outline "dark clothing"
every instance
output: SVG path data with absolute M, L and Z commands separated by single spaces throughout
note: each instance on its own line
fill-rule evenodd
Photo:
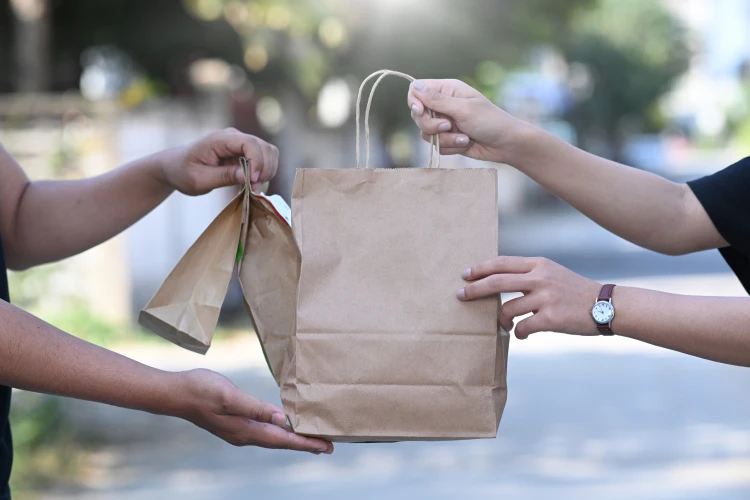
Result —
M 9 417 L 11 394 L 11 388 L 0 385 L 0 500 L 10 500 L 10 492 L 8 484 L 12 465 L 13 453 Z M 2 246 L 2 241 L 0 241 L 0 299 L 9 302 L 9 295 L 5 261 Z
M 687 183 L 704 208 L 716 228 L 729 245 L 719 250 L 727 263 L 736 275 L 746 290 L 750 293 L 750 156 L 714 174 Z

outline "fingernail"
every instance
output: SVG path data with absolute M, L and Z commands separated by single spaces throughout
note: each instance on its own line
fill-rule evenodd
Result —
M 257 170 L 252 173 L 252 182 L 258 182 L 260 174 L 260 171 L 257 171 Z
M 439 131 L 444 132 L 446 132 L 450 130 L 451 128 L 451 124 L 447 122 L 443 123 L 441 123 L 438 128 L 439 128 Z
M 456 139 L 456 143 L 459 145 L 464 146 L 468 145 L 469 141 L 469 138 L 466 136 L 458 136 Z
M 244 184 L 244 177 L 243 170 L 242 168 L 238 168 L 236 172 L 236 180 L 238 184 Z
M 464 300 L 465 298 L 465 289 L 463 288 L 459 290 L 456 295 L 459 300 Z
M 467 269 L 463 271 L 462 275 L 461 275 L 463 279 L 467 279 L 471 277 L 472 270 L 470 269 L 472 268 L 467 268 Z
M 423 91 L 427 88 L 425 84 L 419 80 L 415 80 L 413 83 L 413 87 L 417 90 L 419 91 Z
M 327 447 L 319 448 L 318 447 L 317 452 L 320 453 L 326 453 L 328 451 L 328 447 L 326 446 Z
M 411 107 L 412 112 L 418 115 L 420 114 L 420 110 L 418 105 L 414 104 Z

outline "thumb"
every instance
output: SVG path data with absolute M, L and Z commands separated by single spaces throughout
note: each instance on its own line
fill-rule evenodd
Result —
M 414 96 L 422 102 L 426 108 L 445 115 L 449 117 L 453 117 L 461 111 L 464 107 L 461 99 L 443 94 L 434 88 L 430 87 L 420 80 L 415 80 L 411 85 Z
M 236 185 L 243 185 L 245 182 L 244 175 L 241 167 L 234 166 L 222 167 L 209 167 L 203 168 L 203 174 L 201 179 L 202 183 L 209 189 L 213 189 L 221 187 Z

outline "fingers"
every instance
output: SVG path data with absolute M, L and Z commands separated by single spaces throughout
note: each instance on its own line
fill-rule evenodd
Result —
M 507 331 L 512 331 L 514 319 L 537 311 L 543 305 L 536 294 L 528 294 L 526 295 L 509 300 L 502 304 L 501 310 L 499 316 L 499 320 L 502 327 Z
M 533 314 L 533 315 L 519 322 L 515 328 L 515 334 L 518 339 L 526 339 L 531 334 L 547 330 L 544 318 L 539 314 Z
M 249 421 L 244 435 L 247 440 L 246 444 L 275 449 L 285 449 L 297 451 L 305 451 L 315 453 L 320 453 L 331 454 L 333 451 L 333 444 L 325 440 L 298 435 L 273 425 Z
M 467 280 L 475 280 L 487 277 L 494 274 L 502 274 L 511 273 L 515 274 L 524 273 L 528 273 L 534 269 L 538 259 L 524 257 L 500 256 L 481 263 L 464 271 L 462 277 Z
M 453 125 L 449 119 L 442 117 L 434 117 L 427 113 L 418 114 L 415 110 L 417 105 L 412 103 L 411 108 L 412 110 L 411 114 L 412 118 L 423 132 L 429 135 L 433 135 L 438 133 L 450 131 L 453 127 Z
M 286 418 L 282 409 L 270 403 L 264 402 L 246 393 L 233 386 L 230 393 L 224 395 L 223 400 L 222 411 L 224 414 L 244 417 L 259 422 L 277 425 L 281 423 L 282 428 L 285 424 Z
M 259 148 L 263 158 L 262 170 L 253 172 L 254 177 L 252 177 L 251 187 L 253 191 L 260 191 L 263 184 L 273 178 L 278 168 L 278 149 L 274 146 L 263 141 L 260 141 Z
M 434 81 L 426 80 L 425 81 L 417 80 L 411 83 L 409 91 L 409 105 L 416 114 L 420 115 L 424 113 L 424 108 L 430 109 L 436 112 L 444 114 L 450 117 L 454 117 L 463 111 L 462 99 L 454 97 L 441 93 L 436 87 L 438 86 Z M 416 109 L 411 107 L 416 105 Z
M 230 128 L 210 135 L 211 146 L 219 160 L 228 158 L 235 159 L 242 155 L 248 159 L 250 167 L 250 179 L 252 190 L 257 190 L 264 183 L 270 180 L 277 173 L 279 153 L 276 147 L 252 135 L 242 133 L 234 129 Z M 244 177 L 240 175 L 235 177 L 244 181 Z
M 222 415 L 214 417 L 213 422 L 206 429 L 235 446 L 256 446 L 273 449 L 284 449 L 309 452 L 318 454 L 323 453 L 329 454 L 333 452 L 333 444 L 321 439 L 308 437 L 295 434 L 289 429 L 275 424 L 257 421 L 236 415 Z
M 470 138 L 464 134 L 456 133 L 439 133 L 441 154 L 455 154 L 450 151 L 460 152 L 464 152 L 470 146 Z M 422 132 L 422 137 L 426 142 L 430 142 L 430 135 Z
M 291 427 L 286 422 L 286 417 L 281 409 L 270 403 L 261 401 L 235 388 L 233 388 L 223 396 L 224 402 L 222 406 L 223 415 L 217 415 L 216 419 L 213 424 L 216 433 L 232 444 L 239 446 L 254 445 L 269 448 L 277 448 L 320 453 L 332 453 L 333 447 L 331 443 L 320 439 L 300 436 L 293 433 Z
M 207 186 L 213 189 L 219 187 L 231 186 L 244 183 L 244 176 L 240 167 L 232 166 L 230 167 L 213 167 L 197 173 L 200 178 L 200 184 L 203 186 Z
M 463 300 L 471 300 L 501 293 L 522 292 L 526 292 L 532 288 L 534 278 L 524 274 L 495 274 L 469 284 L 457 292 L 458 299 Z

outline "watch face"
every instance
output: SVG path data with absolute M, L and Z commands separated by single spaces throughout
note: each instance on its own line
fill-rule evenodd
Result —
M 601 301 L 596 303 L 593 307 L 591 311 L 592 316 L 595 322 L 599 324 L 607 324 L 611 322 L 614 316 L 614 306 L 610 302 L 606 301 Z

